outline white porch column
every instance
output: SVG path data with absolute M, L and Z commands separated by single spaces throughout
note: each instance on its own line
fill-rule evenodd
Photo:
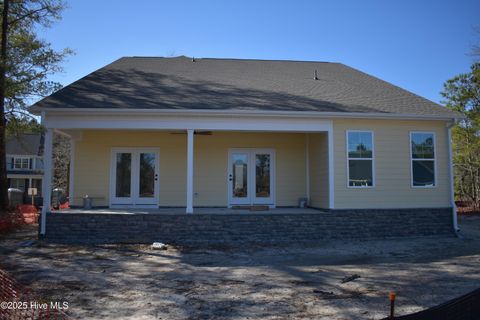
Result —
M 193 213 L 193 169 L 194 153 L 193 155 L 194 149 L 194 129 L 188 129 L 187 132 L 187 194 L 187 198 L 186 213 L 189 214 Z
M 334 144 L 333 129 L 333 125 L 328 131 L 328 162 L 329 178 L 328 176 L 329 184 L 329 209 L 334 209 L 334 176 Z
M 74 201 L 74 167 L 75 151 L 76 143 L 74 139 L 70 137 L 70 155 L 69 176 L 69 202 L 70 206 L 72 206 Z
M 310 158 L 309 145 L 309 133 L 305 133 L 305 159 L 306 173 L 305 171 L 306 177 L 306 188 L 307 206 L 309 205 L 311 200 L 310 197 L 310 161 L 309 156 Z
M 40 231 L 41 235 L 45 235 L 46 231 L 46 213 L 50 210 L 51 202 L 52 175 L 53 166 L 52 155 L 53 129 L 47 129 L 45 133 L 44 146 L 44 175 L 42 181 L 42 187 L 43 205 L 41 215 L 41 229 Z

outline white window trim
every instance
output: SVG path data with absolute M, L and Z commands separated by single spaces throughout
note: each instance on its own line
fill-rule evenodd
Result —
M 411 188 L 420 189 L 430 189 L 437 188 L 438 183 L 437 174 L 437 164 L 436 157 L 437 159 L 436 148 L 437 150 L 436 143 L 436 136 L 435 132 L 429 131 L 410 131 L 409 136 L 409 142 L 408 147 L 409 145 L 410 163 L 410 184 Z M 433 139 L 433 143 L 434 151 L 433 149 L 434 159 L 424 159 L 426 158 L 413 159 L 412 154 L 412 134 L 432 134 Z M 434 186 L 413 186 L 413 161 L 433 161 L 434 175 Z
M 30 169 L 30 165 L 32 160 L 31 161 L 31 157 L 25 156 L 14 156 L 13 159 L 13 170 L 20 170 L 18 171 L 24 170 L 33 170 L 31 169 Z M 20 160 L 27 159 L 28 161 L 28 167 L 26 168 L 16 168 L 15 164 L 17 159 L 22 159 Z
M 375 162 L 375 136 L 373 130 L 346 130 L 346 170 L 347 174 L 346 179 L 346 184 L 347 188 L 352 189 L 371 189 L 376 187 Z M 372 186 L 349 186 L 349 160 L 372 160 Z M 372 134 L 372 158 L 350 158 L 348 148 L 349 147 L 348 138 L 349 133 L 353 133 L 355 132 L 366 132 Z

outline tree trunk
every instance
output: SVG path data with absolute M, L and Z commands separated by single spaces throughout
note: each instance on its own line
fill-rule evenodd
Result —
M 6 161 L 6 138 L 5 131 L 6 127 L 5 112 L 5 87 L 7 52 L 7 37 L 9 0 L 4 0 L 4 2 L 2 17 L 1 36 L 0 59 L 0 214 L 6 213 L 6 210 L 8 206 L 8 189 Z

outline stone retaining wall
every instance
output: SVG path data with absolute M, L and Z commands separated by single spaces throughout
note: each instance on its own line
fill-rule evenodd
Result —
M 47 217 L 46 238 L 50 242 L 99 244 L 104 243 L 150 243 L 154 241 L 183 245 L 203 243 L 213 244 L 274 243 L 295 243 L 314 242 L 333 239 L 373 239 L 397 237 L 408 237 L 429 235 L 452 234 L 451 208 L 432 208 L 430 209 L 386 209 L 364 210 L 333 210 L 328 212 L 283 214 L 274 214 L 265 212 L 242 214 L 123 214 L 49 213 Z

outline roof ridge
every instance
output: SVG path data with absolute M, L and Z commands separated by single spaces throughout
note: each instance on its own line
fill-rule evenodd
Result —
M 323 61 L 311 60 L 302 60 L 280 59 L 265 59 L 243 58 L 238 58 L 216 57 L 197 57 L 191 56 L 191 57 L 184 55 L 174 56 L 169 57 L 159 56 L 125 56 L 117 60 L 124 59 L 168 59 L 185 58 L 190 59 L 194 58 L 197 60 L 213 60 L 248 61 L 256 61 L 263 62 L 267 61 L 276 62 L 287 62 L 310 63 L 320 63 L 339 64 L 343 64 L 340 62 Z

